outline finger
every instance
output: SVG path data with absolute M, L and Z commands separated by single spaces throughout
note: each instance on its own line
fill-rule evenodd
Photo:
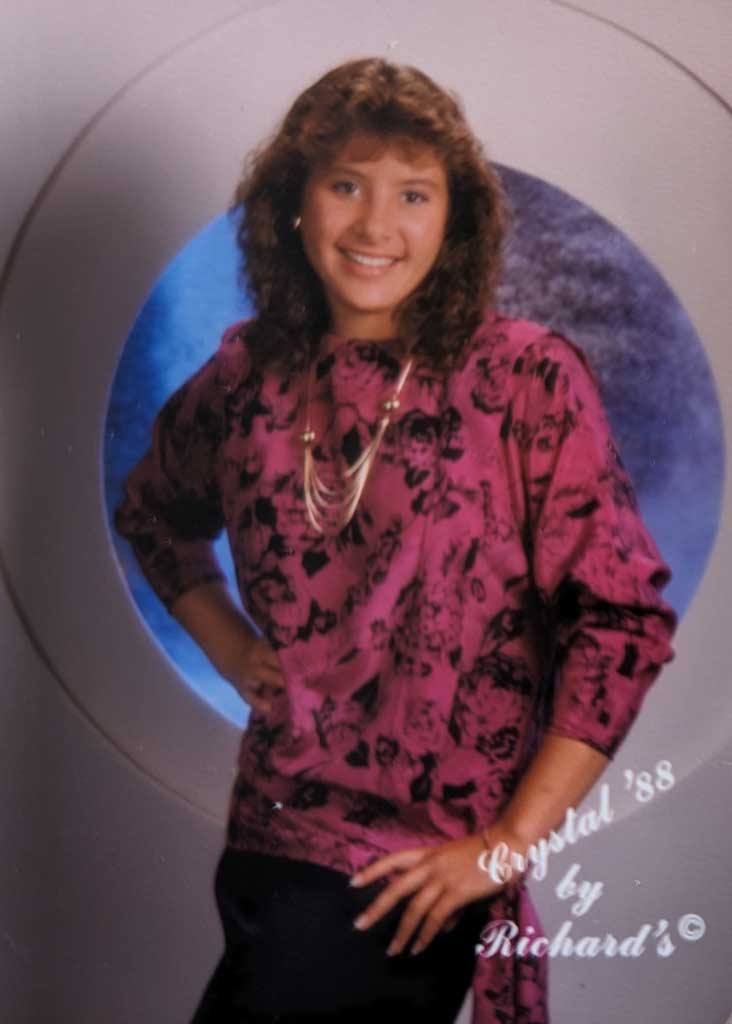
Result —
M 257 663 L 252 669 L 252 676 L 255 678 L 249 680 L 256 685 L 264 683 L 278 691 L 284 689 L 282 676 L 265 665 Z
M 257 696 L 249 690 L 240 691 L 240 694 L 245 701 L 247 703 L 255 710 L 263 714 L 268 714 L 272 709 L 271 703 L 265 699 Z
M 354 886 L 364 886 L 394 870 L 407 870 L 421 862 L 425 855 L 426 847 L 421 847 L 396 851 L 378 859 L 366 867 L 361 869 L 351 877 L 350 884 Z
M 257 655 L 259 665 L 273 675 L 282 680 L 284 677 L 281 665 L 277 657 L 274 653 L 270 656 L 267 652 L 263 652 Z
M 443 927 L 443 932 L 447 933 L 451 932 L 456 925 L 460 919 L 462 915 L 462 910 L 456 912 L 449 917 L 445 923 Z
M 450 896 L 449 891 L 443 891 L 442 897 L 432 905 L 423 922 L 416 940 L 413 944 L 411 950 L 411 954 L 417 954 L 426 948 L 443 925 L 448 917 L 455 908 L 454 896 Z
M 281 669 L 281 664 L 277 653 L 269 641 L 265 637 L 260 637 L 254 644 L 253 650 L 260 659 L 272 667 L 277 669 Z
M 428 868 L 416 868 L 393 880 L 368 906 L 356 919 L 354 926 L 362 930 L 370 927 L 390 910 L 401 900 L 423 885 L 429 876 Z
M 283 678 L 283 674 L 282 665 L 276 652 L 267 641 L 256 645 L 255 649 L 251 653 L 251 658 L 254 663 L 266 668 L 270 672 L 280 678 Z
M 422 922 L 426 915 L 430 913 L 434 905 L 439 901 L 443 891 L 442 886 L 436 882 L 422 886 L 416 895 L 410 901 L 401 917 L 399 925 L 387 950 L 387 955 L 394 955 L 400 953 L 408 943 Z
M 263 713 L 267 713 L 271 710 L 272 704 L 266 693 L 267 687 L 262 683 L 254 683 L 250 681 L 238 686 L 238 691 L 244 700 L 257 710 Z

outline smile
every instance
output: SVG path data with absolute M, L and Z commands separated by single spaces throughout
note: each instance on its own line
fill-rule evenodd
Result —
M 368 267 L 381 268 L 389 267 L 397 262 L 397 258 L 382 256 L 370 256 L 350 250 L 344 249 L 340 251 L 350 260 L 360 265 Z

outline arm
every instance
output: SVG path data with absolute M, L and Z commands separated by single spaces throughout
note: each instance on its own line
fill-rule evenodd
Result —
M 425 947 L 440 928 L 450 931 L 459 919 L 459 908 L 473 900 L 496 894 L 515 876 L 512 868 L 503 882 L 498 882 L 482 862 L 486 851 L 505 843 L 506 863 L 511 863 L 511 853 L 520 854 L 526 866 L 528 849 L 561 822 L 569 808 L 580 803 L 609 761 L 606 757 L 587 744 L 564 737 L 549 735 L 544 740 L 503 815 L 480 833 L 434 846 L 413 848 L 386 855 L 351 877 L 351 885 L 362 886 L 398 868 L 402 875 L 377 897 L 360 918 L 357 927 L 369 927 L 405 895 L 418 892 L 404 913 L 390 949 L 394 952 L 401 952 L 426 910 L 430 911 L 420 931 L 419 942 L 414 951 Z M 439 885 L 443 891 L 440 899 L 433 896 Z
M 129 541 L 142 572 L 168 612 L 181 595 L 200 584 L 225 581 L 225 576 L 213 551 L 213 540 L 223 531 L 224 519 L 218 469 L 218 455 L 226 433 L 225 400 L 247 368 L 247 354 L 237 333 L 238 325 L 234 325 L 224 333 L 218 350 L 169 397 L 155 418 L 150 447 L 127 477 L 122 498 L 114 512 L 114 526 L 118 533 Z
M 510 846 L 522 853 L 562 823 L 568 810 L 579 805 L 608 765 L 609 759 L 588 744 L 566 737 L 549 734 L 544 737 L 537 752 L 497 825 L 482 831 L 487 844 L 491 846 L 505 832 L 511 837 Z
M 222 396 L 217 388 L 217 359 L 213 356 L 169 398 L 155 417 L 150 447 L 127 477 L 122 498 L 114 512 L 114 525 L 118 533 L 129 541 L 138 564 L 151 587 L 169 612 L 175 600 L 187 590 L 204 582 L 225 581 L 225 576 L 213 551 L 212 542 L 223 530 L 223 516 L 216 470 L 216 455 L 222 436 Z
M 516 400 L 513 428 L 522 439 L 518 458 L 525 497 L 525 540 L 533 582 L 554 647 L 555 676 L 547 732 L 585 742 L 611 759 L 631 728 L 649 688 L 673 653 L 670 642 L 678 622 L 674 611 L 660 595 L 671 574 L 641 518 L 633 489 L 611 435 L 594 377 L 581 351 L 559 336 L 550 333 L 524 352 L 520 369 L 531 381 Z
M 220 674 L 231 683 L 248 703 L 263 713 L 272 705 L 260 695 L 261 683 L 281 690 L 281 669 L 268 641 L 258 636 L 233 598 L 211 544 L 224 527 L 223 503 L 219 484 L 218 455 L 226 434 L 225 396 L 233 391 L 249 364 L 234 326 L 225 333 L 218 351 L 167 400 L 155 419 L 151 446 L 127 478 L 123 499 L 115 510 L 114 523 L 118 532 L 130 541 L 141 570 L 169 613 L 191 635 Z
M 672 655 L 670 640 L 677 620 L 672 609 L 661 599 L 660 589 L 671 575 L 639 517 L 632 489 L 612 442 L 593 377 L 580 351 L 564 339 L 548 334 L 529 345 L 513 364 L 512 396 L 501 427 L 516 505 L 523 510 L 523 530 L 533 589 L 539 597 L 545 627 L 553 642 L 556 678 L 543 740 L 501 816 L 481 833 L 429 847 L 413 848 L 387 855 L 357 873 L 354 884 L 366 884 L 395 870 L 401 872 L 362 915 L 368 928 L 403 896 L 411 896 L 391 947 L 399 952 L 421 920 L 419 948 L 423 948 L 456 909 L 470 901 L 500 892 L 506 883 L 490 877 L 482 865 L 484 843 L 491 847 L 505 842 L 510 851 L 525 856 L 531 846 L 560 824 L 569 808 L 581 802 L 622 742 L 639 710 L 648 687 Z
M 659 594 L 670 575 L 640 517 L 633 489 L 614 445 L 593 376 L 580 350 L 557 335 L 548 335 L 522 353 L 517 369 L 528 380 L 511 411 L 511 430 L 520 452 L 516 459 L 525 494 L 526 536 L 533 577 L 555 645 L 557 671 L 544 739 L 499 822 L 484 833 L 488 842 L 504 829 L 522 851 L 561 823 L 568 809 L 582 801 L 612 758 L 635 720 L 649 686 L 673 655 L 670 643 L 677 616 Z
M 229 681 L 246 702 L 262 713 L 271 711 L 271 702 L 262 696 L 262 683 L 274 694 L 283 689 L 283 677 L 276 654 L 266 638 L 258 636 L 233 599 L 226 582 L 214 581 L 200 584 L 187 590 L 174 601 L 170 610 L 171 614 L 189 633 L 202 649 L 221 676 Z

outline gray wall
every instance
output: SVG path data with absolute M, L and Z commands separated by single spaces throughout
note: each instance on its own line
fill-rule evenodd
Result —
M 244 152 L 268 130 L 297 92 L 326 68 L 351 56 L 376 53 L 420 66 L 464 97 L 471 122 L 497 160 L 548 180 L 592 206 L 628 234 L 666 276 L 702 337 L 718 384 L 728 438 L 732 363 L 728 339 L 732 142 L 731 6 L 723 0 L 596 0 L 574 5 L 537 0 L 385 0 L 381 3 L 214 0 L 72 0 L 66 6 L 5 0 L 1 14 L 0 313 L 0 633 L 3 692 L 0 1013 L 13 1024 L 186 1021 L 222 949 L 212 890 L 238 741 L 238 732 L 184 687 L 132 605 L 111 548 L 103 509 L 101 447 L 107 396 L 124 340 L 151 285 L 181 244 L 225 207 Z M 610 828 L 553 859 L 549 878 L 533 886 L 547 935 L 572 918 L 574 935 L 633 934 L 645 922 L 667 921 L 677 949 L 664 959 L 652 943 L 638 959 L 551 959 L 554 1024 L 614 1024 L 621 1021 L 724 1024 L 732 1007 L 727 836 L 732 704 L 729 697 L 729 497 L 709 568 L 677 635 L 677 653 L 606 778 L 616 819 Z M 554 886 L 575 862 L 583 878 L 604 882 L 603 895 L 586 915 L 574 918 Z M 645 804 L 635 799 L 624 772 L 651 769 L 660 760 L 671 761 L 676 785 Z M 694 942 L 678 938 L 678 920 L 690 913 L 704 919 L 707 932 Z

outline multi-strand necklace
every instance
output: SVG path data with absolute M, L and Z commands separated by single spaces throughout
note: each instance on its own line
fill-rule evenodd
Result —
M 316 435 L 312 428 L 310 419 L 312 387 L 315 359 L 311 364 L 308 375 L 305 423 L 305 428 L 300 437 L 304 445 L 304 500 L 309 521 L 318 532 L 325 533 L 325 517 L 334 517 L 338 529 L 345 527 L 352 519 L 363 491 L 382 438 L 390 422 L 392 413 L 400 407 L 399 397 L 414 360 L 410 357 L 402 369 L 394 390 L 390 397 L 381 403 L 384 413 L 379 422 L 374 436 L 355 462 L 345 470 L 341 488 L 334 488 L 327 485 L 319 475 L 313 453 Z

